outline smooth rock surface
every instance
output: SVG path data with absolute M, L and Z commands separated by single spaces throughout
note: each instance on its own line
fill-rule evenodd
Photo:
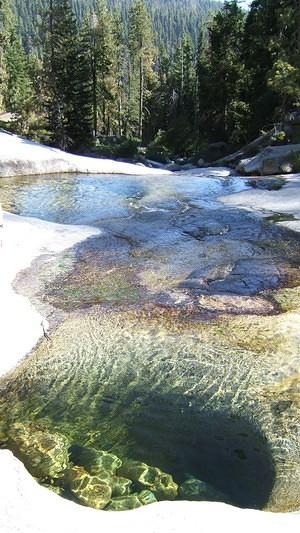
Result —
M 268 147 L 264 149 L 257 155 L 247 159 L 241 160 L 237 167 L 237 171 L 247 175 L 255 174 L 262 175 L 272 175 L 281 173 L 289 167 L 285 166 L 292 163 L 295 156 L 299 155 L 300 151 L 300 144 L 292 144 L 288 145 Z
M 67 153 L 11 134 L 5 133 L 0 131 L 0 178 L 9 176 L 63 173 L 72 173 L 76 172 L 81 173 L 142 175 L 169 174 L 166 170 L 153 168 L 105 159 L 100 159 L 80 156 Z

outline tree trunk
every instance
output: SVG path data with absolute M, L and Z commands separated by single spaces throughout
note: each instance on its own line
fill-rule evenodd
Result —
M 92 81 L 93 103 L 93 134 L 95 139 L 97 136 L 98 129 L 97 116 L 97 80 L 96 59 L 96 55 L 95 50 L 96 46 L 95 37 L 95 32 L 93 32 L 92 51 Z
M 143 59 L 143 55 L 141 52 L 140 63 L 140 79 L 139 110 L 139 120 L 138 136 L 142 141 L 143 135 L 143 117 L 144 97 L 144 68 Z

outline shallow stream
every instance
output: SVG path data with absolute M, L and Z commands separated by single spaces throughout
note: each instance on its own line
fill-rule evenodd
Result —
M 150 502 L 152 495 L 136 496 L 147 490 L 157 499 L 216 499 L 240 506 L 276 510 L 293 510 L 300 507 L 300 457 L 299 434 L 300 248 L 298 235 L 252 213 L 223 206 L 216 198 L 246 189 L 245 181 L 237 177 L 173 175 L 158 177 L 99 176 L 54 176 L 1 179 L 0 184 L 0 201 L 5 209 L 18 214 L 66 224 L 84 224 L 97 227 L 100 234 L 56 256 L 44 255 L 17 277 L 16 289 L 29 297 L 50 321 L 51 331 L 26 360 L 1 383 L 2 445 L 13 449 L 39 481 L 65 496 L 98 508 L 126 509 Z M 107 504 L 97 507 L 92 489 L 82 497 L 82 466 L 87 470 L 92 486 L 99 472 L 91 463 L 90 454 L 104 451 L 118 457 L 124 464 L 110 470 L 110 476 L 130 479 L 132 488 L 107 496 Z M 37 464 L 46 449 L 55 451 L 54 461 L 67 463 L 60 474 L 37 469 Z M 162 480 L 163 473 L 171 474 L 172 478 Z M 62 458 L 64 445 L 68 454 Z M 164 490 L 156 487 L 165 482 Z

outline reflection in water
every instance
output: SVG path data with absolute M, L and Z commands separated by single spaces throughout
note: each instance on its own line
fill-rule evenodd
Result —
M 147 470 L 147 486 L 134 479 L 133 467 L 125 466 L 128 460 L 140 461 L 172 474 L 180 499 L 188 481 L 194 490 L 191 499 L 219 499 L 243 506 L 288 510 L 299 506 L 299 440 L 295 430 L 299 417 L 299 405 L 294 391 L 298 388 L 299 348 L 299 275 L 300 253 L 298 236 L 248 213 L 221 207 L 216 200 L 218 195 L 243 189 L 244 183 L 238 178 L 223 179 L 172 176 L 159 178 L 67 176 L 62 177 L 8 179 L 0 181 L 0 199 L 4 206 L 19 213 L 57 222 L 98 225 L 104 232 L 56 258 L 42 258 L 18 279 L 18 288 L 29 296 L 48 313 L 54 325 L 49 341 L 42 342 L 25 362 L 2 383 L 2 440 L 26 460 L 26 452 L 15 444 L 22 429 L 13 429 L 13 423 L 38 423 L 54 434 L 64 435 L 73 451 L 87 445 L 84 454 L 113 453 L 124 463 L 118 474 L 118 487 L 125 472 L 131 472 L 132 490 L 125 502 L 114 501 L 111 508 L 141 505 L 141 500 L 158 497 L 161 490 L 154 483 L 154 469 Z M 44 484 L 54 483 L 55 489 L 84 502 L 87 493 L 78 498 L 78 484 L 88 483 L 74 452 L 75 469 L 57 480 L 41 479 Z M 44 436 L 42 442 L 63 442 L 62 437 Z M 109 472 L 110 484 L 114 492 L 116 472 Z M 151 487 L 152 496 L 136 492 Z M 41 431 L 30 425 L 32 434 L 41 435 Z

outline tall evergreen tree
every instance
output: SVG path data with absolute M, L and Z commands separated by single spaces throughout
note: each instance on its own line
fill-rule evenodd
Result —
M 153 79 L 154 47 L 152 23 L 143 0 L 135 0 L 130 9 L 129 14 L 128 30 L 129 36 L 130 68 L 130 80 L 129 78 L 130 94 L 129 98 L 130 104 L 130 119 L 137 135 L 141 140 L 143 137 L 143 130 L 145 110 L 150 95 L 149 93 Z
M 11 9 L 11 5 L 9 0 L 0 0 L 0 112 L 4 107 L 4 96 L 7 86 L 6 56 L 6 54 L 10 45 L 10 41 L 12 33 L 14 27 L 13 18 L 13 14 Z
M 30 113 L 33 96 L 33 89 L 29 74 L 29 63 L 21 44 L 20 38 L 15 31 L 12 31 L 8 41 L 5 53 L 6 73 L 6 86 L 4 92 L 4 103 L 7 110 L 14 113 L 21 127 L 24 128 L 27 115 Z
M 209 27 L 208 67 L 206 85 L 207 89 L 206 94 L 202 95 L 203 99 L 201 106 L 203 110 L 203 126 L 211 138 L 237 143 L 246 141 L 247 129 L 247 123 L 249 116 L 249 108 L 245 99 L 245 95 L 247 88 L 247 75 L 242 54 L 243 48 L 245 15 L 243 10 L 238 5 L 237 0 L 226 1 L 223 8 L 217 13 Z
M 116 66 L 117 58 L 116 54 L 115 37 L 113 31 L 113 23 L 112 16 L 107 6 L 106 0 L 97 0 L 95 15 L 95 61 L 96 83 L 96 100 L 97 112 L 100 122 L 100 131 L 107 135 L 112 133 L 114 123 L 117 113 L 117 94 Z
M 64 150 L 74 143 L 73 135 L 74 127 L 76 128 L 74 121 L 75 117 L 77 86 L 76 71 L 78 43 L 77 38 L 77 28 L 75 19 L 69 0 L 49 0 L 49 7 L 47 15 L 47 24 L 46 47 L 44 62 L 45 79 L 46 89 L 46 105 L 49 129 L 52 134 L 52 142 Z

